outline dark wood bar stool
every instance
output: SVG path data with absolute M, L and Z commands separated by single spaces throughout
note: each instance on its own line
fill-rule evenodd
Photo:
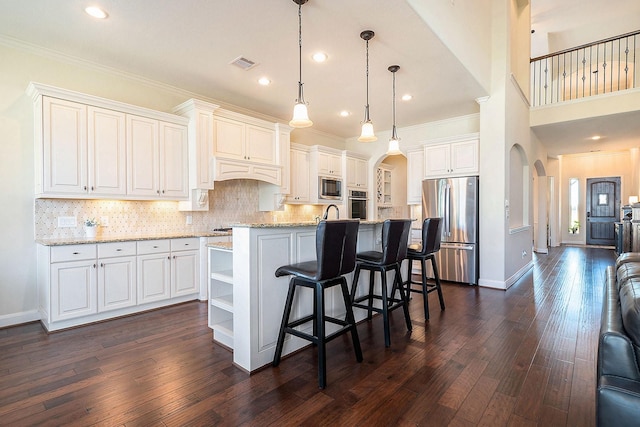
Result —
M 361 362 L 363 358 L 346 280 L 343 275 L 353 271 L 356 263 L 356 247 L 359 224 L 359 220 L 323 220 L 318 224 L 316 232 L 316 260 L 278 267 L 275 273 L 276 277 L 291 275 L 287 297 L 272 366 L 279 366 L 284 343 L 285 334 L 290 334 L 310 341 L 318 347 L 318 381 L 320 389 L 326 387 L 326 343 L 339 335 L 350 332 L 357 361 Z M 289 320 L 295 295 L 295 291 L 298 286 L 314 289 L 314 313 L 296 320 Z M 346 310 L 346 315 L 344 320 L 325 315 L 324 290 L 340 285 Z M 313 333 L 309 334 L 294 328 L 313 320 Z M 338 330 L 327 335 L 324 322 L 329 322 L 342 326 Z
M 439 299 L 441 310 L 445 310 L 445 306 L 441 286 L 437 265 L 435 259 L 435 254 L 440 250 L 442 227 L 442 218 L 428 218 L 423 221 L 422 230 L 422 240 L 420 244 L 415 244 L 409 245 L 407 252 L 408 266 L 408 275 L 405 284 L 408 298 L 412 292 L 421 293 L 423 296 L 425 319 L 429 320 L 428 294 L 432 292 L 437 291 Z M 421 271 L 421 282 L 412 280 L 412 269 L 413 261 L 420 261 Z M 435 284 L 427 283 L 426 270 L 426 260 L 430 260 L 434 275 Z M 421 285 L 420 289 L 412 288 L 413 284 Z
M 400 268 L 401 262 L 406 257 L 411 220 L 396 219 L 384 221 L 382 231 L 382 252 L 372 251 L 357 253 L 356 257 L 357 263 L 351 291 L 351 300 L 354 307 L 362 308 L 368 311 L 367 319 L 371 321 L 372 311 L 382 313 L 384 326 L 385 347 L 390 347 L 389 312 L 399 307 L 403 308 L 407 329 L 411 331 L 412 327 L 407 305 L 407 298 L 404 291 Z M 355 298 L 360 272 L 362 270 L 369 270 L 369 291 L 366 295 Z M 374 295 L 374 282 L 375 272 L 381 272 L 381 295 Z M 387 285 L 387 273 L 390 269 L 395 271 L 394 280 L 390 294 Z M 379 309 L 373 305 L 373 299 L 382 300 L 382 305 Z M 400 298 L 394 297 L 397 289 L 400 294 Z M 366 300 L 366 304 L 361 303 Z

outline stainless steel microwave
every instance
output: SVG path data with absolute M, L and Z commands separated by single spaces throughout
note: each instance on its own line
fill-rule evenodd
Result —
M 318 191 L 318 198 L 328 200 L 342 200 L 342 180 L 337 178 L 327 177 L 318 177 L 319 184 Z

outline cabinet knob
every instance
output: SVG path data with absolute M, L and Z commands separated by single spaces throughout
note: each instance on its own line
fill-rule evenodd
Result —
M 94 191 L 94 186 L 91 186 L 91 191 Z
M 102 263 L 101 262 L 100 267 L 104 267 L 104 263 Z
M 165 190 L 162 190 L 162 194 L 166 193 L 165 192 Z
M 93 267 L 94 268 L 96 268 L 96 264 L 94 262 Z
M 83 188 L 86 192 L 87 189 L 87 186 L 83 186 Z
M 169 256 L 166 258 L 170 260 L 171 258 L 171 256 Z
M 157 194 L 160 194 L 160 190 L 157 190 Z

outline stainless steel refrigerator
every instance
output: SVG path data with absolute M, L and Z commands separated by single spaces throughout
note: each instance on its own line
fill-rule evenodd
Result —
M 431 179 L 424 180 L 422 184 L 423 193 L 422 202 L 422 208 L 423 218 L 436 217 L 443 217 L 442 238 L 441 248 L 436 257 L 436 263 L 438 267 L 440 278 L 444 280 L 477 285 L 479 276 L 478 227 L 478 177 L 467 177 Z M 430 270 L 430 263 L 426 263 Z

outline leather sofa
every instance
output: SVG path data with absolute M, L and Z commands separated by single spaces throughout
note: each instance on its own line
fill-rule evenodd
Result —
M 598 426 L 640 426 L 640 369 L 639 365 L 640 353 L 640 253 L 626 253 L 619 256 L 615 266 L 607 267 L 597 362 L 596 414 Z

